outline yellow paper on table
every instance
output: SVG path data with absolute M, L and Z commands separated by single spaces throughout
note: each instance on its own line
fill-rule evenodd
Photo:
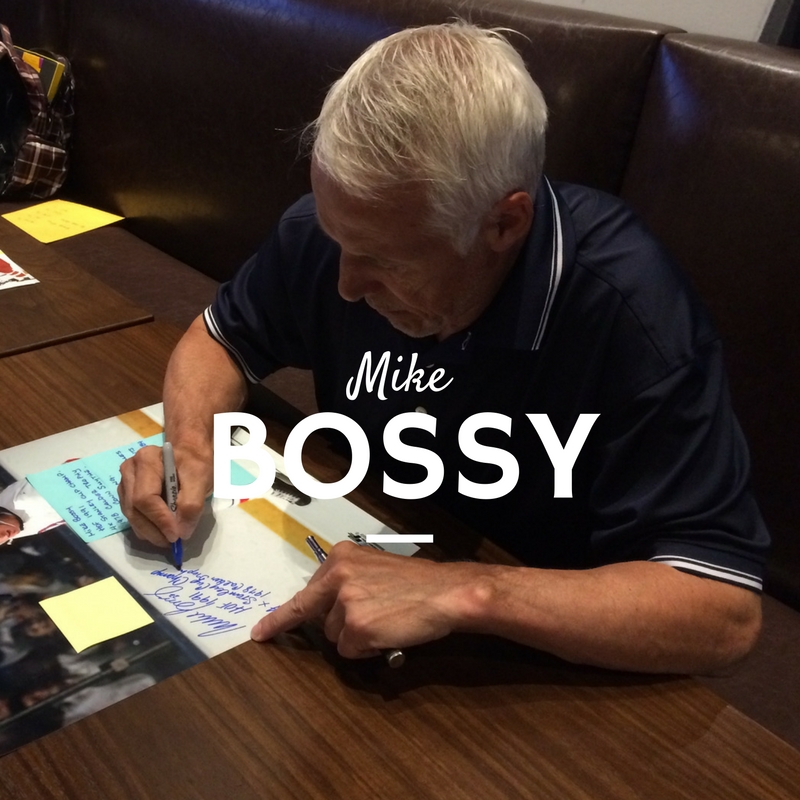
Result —
M 53 200 L 4 214 L 4 218 L 41 242 L 48 243 L 104 226 L 123 219 L 119 216 L 83 205 L 63 200 Z
M 110 577 L 69 592 L 40 601 L 41 606 L 77 652 L 99 643 L 140 628 L 152 622 L 152 618 L 124 588 L 115 577 Z

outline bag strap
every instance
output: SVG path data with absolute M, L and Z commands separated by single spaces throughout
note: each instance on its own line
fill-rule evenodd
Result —
M 30 127 L 34 130 L 46 128 L 48 102 L 39 76 L 35 69 L 24 61 L 17 52 L 13 44 L 8 28 L 0 23 L 0 51 L 4 50 L 11 59 L 17 72 L 23 81 L 28 98 L 31 115 Z

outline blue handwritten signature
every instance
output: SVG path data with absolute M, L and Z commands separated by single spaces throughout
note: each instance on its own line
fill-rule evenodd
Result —
M 164 612 L 164 616 L 186 615 L 191 624 L 199 624 L 202 629 L 197 637 L 208 637 L 242 629 L 246 626 L 230 619 L 251 609 L 259 609 L 263 615 L 274 611 L 278 606 L 269 604 L 270 591 L 222 578 L 207 575 L 195 569 L 175 573 L 158 570 L 151 571 L 151 575 L 163 578 L 166 583 L 154 592 L 143 594 L 172 606 L 171 610 Z

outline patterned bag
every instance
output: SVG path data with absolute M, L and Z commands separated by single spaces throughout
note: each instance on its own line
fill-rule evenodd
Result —
M 66 177 L 68 160 L 67 147 L 71 132 L 73 112 L 74 79 L 68 62 L 65 58 L 48 53 L 39 53 L 50 61 L 63 66 L 55 93 L 49 100 L 40 76 L 36 69 L 25 61 L 13 44 L 8 29 L 0 24 L 0 196 L 7 198 L 47 198 L 62 186 Z

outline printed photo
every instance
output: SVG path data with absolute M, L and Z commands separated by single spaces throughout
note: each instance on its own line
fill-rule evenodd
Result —
M 43 600 L 77 589 L 114 574 L 112 570 L 100 560 L 63 524 L 35 536 L 13 535 L 0 550 L 0 756 L 26 743 L 71 723 L 154 684 L 204 659 L 204 655 L 172 626 L 157 618 L 154 623 L 77 653 L 39 604 Z M 145 605 L 136 592 L 126 587 L 141 604 Z M 15 524 L 4 522 L 11 529 Z
M 0 290 L 17 286 L 38 283 L 39 281 L 13 261 L 4 253 L 0 250 Z

